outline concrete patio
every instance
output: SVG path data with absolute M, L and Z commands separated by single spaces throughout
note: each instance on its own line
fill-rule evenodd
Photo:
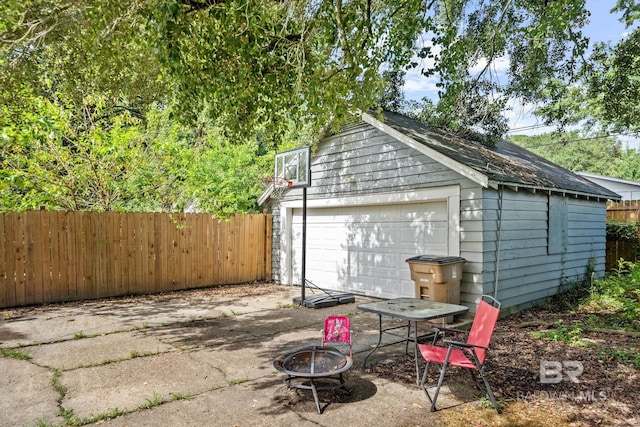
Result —
M 377 341 L 378 316 L 359 311 L 356 306 L 371 299 L 358 297 L 355 303 L 320 309 L 303 308 L 292 304 L 292 298 L 299 295 L 299 289 L 281 286 L 266 295 L 239 297 L 207 297 L 178 293 L 171 296 L 138 298 L 55 305 L 17 310 L 0 310 L 0 346 L 5 357 L 0 357 L 0 427 L 55 426 L 70 423 L 107 426 L 319 426 L 401 426 L 438 424 L 439 413 L 429 413 L 427 399 L 420 389 L 389 381 L 362 369 L 363 358 Z M 328 402 L 322 414 L 318 414 L 310 392 L 286 389 L 283 374 L 274 369 L 273 360 L 279 355 L 307 345 L 319 344 L 323 319 L 332 313 L 351 316 L 354 344 L 354 366 L 346 375 L 348 390 L 338 401 Z M 369 359 L 374 362 L 405 353 L 403 344 L 384 346 Z M 442 408 L 463 404 L 445 390 L 438 402 Z

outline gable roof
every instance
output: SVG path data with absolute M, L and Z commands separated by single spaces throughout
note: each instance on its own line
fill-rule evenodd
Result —
M 459 173 L 484 187 L 506 186 L 525 189 L 573 195 L 590 198 L 620 200 L 620 195 L 588 180 L 549 161 L 513 143 L 503 140 L 497 143 L 494 149 L 475 142 L 452 135 L 443 135 L 433 131 L 425 125 L 400 114 L 384 111 L 380 120 L 367 112 L 362 115 L 364 121 Z

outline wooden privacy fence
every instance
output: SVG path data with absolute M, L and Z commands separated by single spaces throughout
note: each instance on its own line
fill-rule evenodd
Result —
M 181 213 L 171 214 L 166 213 L 64 212 L 32 211 L 19 213 L 0 213 L 0 308 L 55 302 L 91 299 L 137 294 L 146 294 L 224 284 L 241 283 L 269 279 L 271 275 L 271 215 L 265 214 L 234 216 L 228 221 L 221 221 L 208 214 Z
M 636 244 L 627 240 L 618 240 L 613 238 L 607 237 L 606 250 L 606 256 L 605 265 L 607 270 L 616 269 L 618 266 L 618 260 L 621 259 L 634 262 L 638 261 L 638 256 Z M 607 222 L 612 221 L 623 223 L 640 222 L 640 200 L 626 200 L 618 202 L 608 202 L 606 218 Z
M 607 213 L 606 217 L 607 221 L 614 221 L 622 223 L 636 222 L 639 221 L 640 215 L 640 200 L 624 200 L 626 201 L 614 202 L 607 202 Z

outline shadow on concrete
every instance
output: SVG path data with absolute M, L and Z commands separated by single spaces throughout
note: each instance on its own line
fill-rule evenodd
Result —
M 0 344 L 4 341 L 11 341 L 15 340 L 26 339 L 27 335 L 23 333 L 18 332 L 9 330 L 8 331 L 6 327 L 0 326 Z
M 346 404 L 358 402 L 366 400 L 374 396 L 377 392 L 377 388 L 375 384 L 355 373 L 347 373 L 345 376 L 345 385 L 346 389 L 339 388 L 334 390 L 325 390 L 318 393 L 322 411 L 324 412 L 327 408 L 337 408 Z M 277 391 L 274 397 L 274 403 L 283 408 L 297 412 L 308 412 L 315 413 L 316 409 L 315 402 L 311 391 L 292 388 L 287 388 L 284 384 Z

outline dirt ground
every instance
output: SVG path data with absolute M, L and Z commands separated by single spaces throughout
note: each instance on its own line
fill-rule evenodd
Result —
M 615 332 L 583 328 L 573 344 L 536 337 L 536 333 L 541 334 L 553 333 L 561 325 L 566 325 L 568 331 L 575 331 L 576 325 L 587 325 L 589 313 L 574 313 L 549 306 L 545 308 L 534 308 L 499 319 L 487 359 L 487 375 L 503 411 L 502 415 L 497 415 L 483 393 L 475 389 L 468 372 L 454 368 L 448 369 L 445 383 L 460 400 L 468 403 L 451 410 L 441 410 L 431 415 L 428 425 L 517 426 L 640 426 L 640 369 L 631 363 L 622 364 L 613 356 L 616 352 L 634 350 L 640 353 L 640 334 Z M 281 286 L 268 283 L 254 283 L 177 292 L 183 297 L 190 299 L 209 298 L 213 296 L 236 297 L 267 294 L 281 290 Z M 383 360 L 367 372 L 415 389 L 415 366 L 412 354 Z M 541 362 L 579 362 L 584 369 L 576 379 L 580 382 L 573 382 L 566 376 L 558 383 L 542 383 L 540 376 Z M 3 310 L 5 316 L 16 317 L 31 311 L 46 310 L 44 306 Z M 130 299 L 145 299 L 158 300 L 176 298 L 176 292 L 158 295 L 118 298 L 119 301 Z M 436 384 L 438 368 L 431 367 L 428 383 Z M 358 381 L 360 374 L 353 369 L 346 380 Z M 336 403 L 350 401 L 354 396 L 336 396 Z M 418 404 L 428 409 L 428 400 Z
M 640 426 L 640 370 L 633 363 L 623 364 L 615 360 L 613 353 L 619 350 L 640 350 L 640 334 L 627 334 L 599 330 L 581 329 L 573 344 L 536 337 L 536 333 L 553 335 L 560 325 L 567 325 L 567 331 L 576 331 L 577 325 L 587 324 L 587 313 L 571 313 L 552 309 L 535 308 L 499 319 L 487 358 L 487 375 L 493 390 L 504 411 L 502 415 L 470 406 L 461 411 L 440 411 L 444 424 L 459 424 L 481 426 L 525 426 L 548 425 L 593 426 L 611 425 L 620 426 Z M 415 370 L 413 358 L 408 356 L 375 367 L 374 372 L 381 376 L 406 383 L 408 387 L 415 387 Z M 573 362 L 579 362 L 583 368 L 582 374 L 575 376 L 575 383 L 566 374 L 559 383 L 541 383 L 541 363 L 570 361 L 566 371 L 574 371 L 578 366 Z M 459 393 L 475 394 L 476 399 L 484 394 L 473 388 L 473 381 L 466 370 L 451 368 L 444 379 L 461 385 Z M 438 368 L 431 368 L 429 378 L 429 385 L 437 382 Z M 549 372 L 547 378 L 555 377 L 555 372 Z M 462 401 L 472 401 L 474 396 L 469 396 Z M 492 407 L 487 399 L 482 406 Z

